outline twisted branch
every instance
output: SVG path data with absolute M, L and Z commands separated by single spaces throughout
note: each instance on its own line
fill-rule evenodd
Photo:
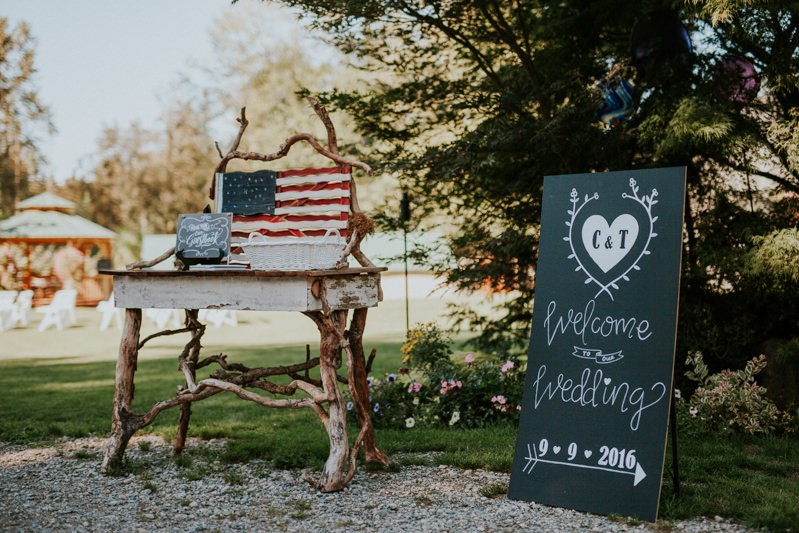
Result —
M 271 154 L 265 154 L 254 152 L 239 151 L 239 144 L 248 125 L 245 112 L 246 108 L 242 107 L 240 117 L 236 120 L 240 124 L 238 133 L 229 151 L 223 155 L 218 143 L 215 144 L 221 159 L 216 168 L 211 183 L 209 196 L 212 200 L 215 196 L 215 175 L 225 171 L 228 162 L 234 159 L 253 160 L 268 162 L 285 157 L 293 145 L 300 141 L 304 141 L 311 145 L 318 153 L 339 164 L 360 168 L 369 174 L 373 173 L 372 167 L 355 159 L 341 156 L 338 152 L 335 129 L 329 116 L 323 106 L 313 98 L 307 97 L 326 129 L 328 140 L 328 148 L 324 148 L 313 135 L 306 133 L 301 133 L 291 136 L 281 145 L 279 150 Z
M 312 386 L 304 387 L 304 382 L 292 382 L 292 385 L 296 384 L 297 388 L 301 388 L 313 398 L 293 399 L 274 399 L 251 392 L 235 384 L 220 380 L 210 378 L 202 380 L 198 384 L 199 387 L 209 387 L 230 392 L 243 399 L 251 401 L 267 407 L 280 407 L 299 408 L 304 407 L 311 408 L 325 425 L 327 425 L 328 416 L 320 404 L 329 400 L 326 396 L 321 394 L 319 390 Z
M 178 334 L 193 331 L 196 327 L 184 327 L 184 328 L 172 330 L 166 330 L 155 333 L 148 336 L 139 342 L 137 349 L 141 350 L 144 345 L 149 341 L 155 338 L 163 336 Z
M 126 267 L 127 270 L 139 270 L 143 268 L 148 268 L 162 262 L 174 254 L 176 249 L 177 248 L 173 247 L 168 250 L 156 258 L 151 260 L 144 260 L 128 264 Z
M 328 150 L 334 154 L 338 154 L 337 137 L 333 124 L 325 108 L 315 98 L 308 96 L 307 99 L 312 106 L 315 112 L 325 126 L 327 132 L 328 146 Z

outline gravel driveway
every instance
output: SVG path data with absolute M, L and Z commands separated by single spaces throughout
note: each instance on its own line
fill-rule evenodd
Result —
M 0 531 L 190 532 L 210 531 L 283 532 L 472 532 L 476 531 L 599 532 L 648 531 L 701 532 L 739 532 L 747 529 L 721 520 L 703 519 L 686 522 L 651 524 L 615 520 L 591 514 L 486 496 L 497 486 L 507 487 L 508 474 L 443 466 L 404 466 L 396 471 L 370 472 L 361 467 L 350 485 L 340 493 L 322 494 L 301 479 L 316 472 L 273 469 L 267 462 L 254 461 L 244 464 L 223 464 L 214 458 L 223 441 L 191 442 L 186 463 L 180 466 L 170 456 L 171 446 L 156 437 L 134 437 L 126 455 L 136 467 L 127 476 L 105 476 L 98 471 L 105 441 L 98 439 L 68 440 L 47 449 L 0 445 Z

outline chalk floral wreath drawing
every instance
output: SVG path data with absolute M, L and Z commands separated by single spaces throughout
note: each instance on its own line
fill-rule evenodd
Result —
M 582 210 L 593 201 L 599 199 L 599 193 L 595 192 L 591 195 L 586 194 L 581 204 L 576 187 L 570 193 L 572 207 L 567 211 L 571 218 L 565 222 L 569 229 L 568 236 L 563 238 L 570 244 L 571 254 L 567 257 L 576 261 L 578 265 L 575 271 L 582 271 L 586 276 L 585 284 L 594 283 L 600 287 L 594 298 L 605 292 L 613 300 L 611 289 L 619 290 L 619 280 L 630 281 L 628 274 L 633 270 L 641 270 L 638 264 L 642 257 L 650 254 L 649 246 L 652 238 L 658 237 L 654 230 L 654 224 L 659 217 L 652 215 L 652 207 L 657 204 L 658 190 L 653 188 L 650 194 L 639 196 L 639 188 L 635 180 L 631 178 L 629 183 L 632 193 L 622 192 L 622 198 L 635 201 L 645 210 L 649 223 L 645 244 L 636 258 L 618 275 L 599 280 L 620 263 L 632 249 L 639 236 L 640 230 L 637 219 L 628 213 L 620 214 L 610 225 L 603 216 L 597 214 L 589 215 L 578 229 L 580 235 L 577 242 L 583 247 L 575 248 L 575 221 Z M 587 267 L 589 258 L 602 271 L 592 273 L 593 267 Z M 584 250 L 587 255 L 582 257 Z

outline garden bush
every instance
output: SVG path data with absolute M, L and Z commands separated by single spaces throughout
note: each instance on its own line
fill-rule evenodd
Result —
M 448 426 L 457 427 L 483 427 L 501 421 L 517 421 L 519 414 L 524 378 L 524 369 L 518 357 L 495 354 L 478 354 L 468 353 L 462 358 L 453 355 L 451 339 L 435 324 L 416 325 L 408 332 L 406 342 L 402 348 L 402 366 L 394 373 L 388 373 L 380 378 L 369 377 L 370 403 L 373 421 L 376 427 L 400 428 Z M 352 411 L 355 405 L 348 401 L 348 408 Z
M 779 410 L 775 404 L 766 397 L 766 389 L 755 380 L 767 365 L 766 357 L 762 355 L 752 358 L 741 371 L 726 369 L 714 374 L 710 373 L 701 352 L 689 353 L 686 363 L 690 369 L 684 375 L 698 385 L 687 404 L 689 417 L 711 431 L 769 435 L 777 433 L 796 433 L 797 421 L 790 413 Z

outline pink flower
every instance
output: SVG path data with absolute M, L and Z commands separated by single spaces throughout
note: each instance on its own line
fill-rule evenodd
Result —
M 472 364 L 475 360 L 475 358 L 473 354 L 471 353 L 467 353 L 464 359 L 464 362 L 467 364 Z
M 515 366 L 513 361 L 507 361 L 501 368 L 501 373 L 505 373 L 511 369 Z
M 504 404 L 508 401 L 504 395 L 496 395 L 498 396 L 493 396 L 491 400 L 493 404 L 494 403 Z
M 407 389 L 409 393 L 419 393 L 422 387 L 422 383 L 414 382 L 409 384 Z
M 451 379 L 447 381 L 442 379 L 440 382 L 440 394 L 443 395 L 447 393 L 447 392 L 456 388 L 462 388 L 462 383 L 460 380 L 456 381 Z

